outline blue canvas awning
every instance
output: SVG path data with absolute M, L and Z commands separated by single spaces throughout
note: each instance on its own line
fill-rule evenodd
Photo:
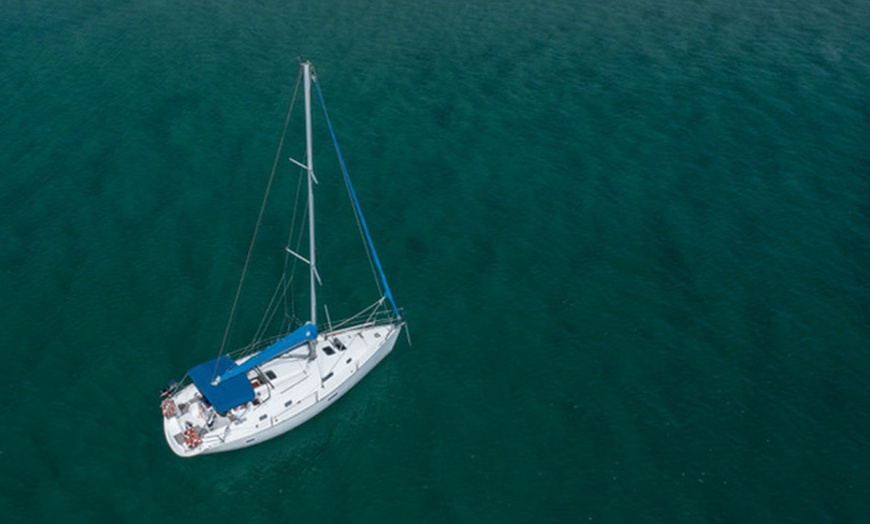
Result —
M 198 389 L 219 413 L 224 413 L 237 406 L 253 400 L 255 395 L 252 385 L 244 374 L 222 381 L 216 386 L 211 385 L 214 378 L 236 365 L 235 361 L 229 357 L 224 355 L 219 358 L 197 365 L 187 372 Z

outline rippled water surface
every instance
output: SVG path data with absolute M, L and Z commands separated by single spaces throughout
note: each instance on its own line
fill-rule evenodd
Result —
M 722 1 L 380 2 L 10 1 L 0 22 L 0 271 L 3 413 L 0 437 L 0 510 L 10 521 L 153 522 L 191 518 L 251 522 L 861 522 L 870 518 L 870 385 L 870 6 L 866 2 Z M 312 59 L 395 295 L 405 309 L 413 345 L 402 339 L 392 355 L 337 405 L 290 434 L 248 450 L 186 461 L 173 456 L 163 441 L 157 393 L 169 379 L 216 355 L 301 58 Z M 345 246 L 357 240 L 353 228 L 340 230 L 329 191 L 341 187 L 327 137 L 320 135 L 318 165 L 325 215 L 318 218 L 324 278 L 341 283 L 334 302 L 358 299 L 357 272 L 345 260 Z M 257 290 L 271 290 L 268 270 L 252 274 L 252 290 L 235 331 L 240 344 L 259 319 Z M 283 215 L 268 216 L 266 235 L 277 230 Z

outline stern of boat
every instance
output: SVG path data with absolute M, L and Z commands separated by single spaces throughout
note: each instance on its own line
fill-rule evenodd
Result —
M 181 457 L 189 457 L 201 454 L 208 448 L 203 442 L 207 426 L 206 411 L 196 388 L 192 384 L 164 398 L 161 404 L 164 434 L 167 443 L 174 454 Z

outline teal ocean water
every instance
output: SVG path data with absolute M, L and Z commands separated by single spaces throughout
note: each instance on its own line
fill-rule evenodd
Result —
M 0 22 L 0 339 L 3 355 L 0 449 L 0 513 L 7 522 L 531 522 L 870 522 L 870 4 L 864 1 L 700 0 L 363 2 L 6 0 Z M 395 295 L 405 310 L 411 335 L 359 386 L 318 418 L 280 438 L 247 450 L 189 460 L 174 457 L 163 440 L 158 391 L 191 366 L 216 356 L 301 57 L 312 59 Z M 318 224 L 328 263 L 356 233 L 329 228 L 337 218 L 327 214 Z M 254 292 L 239 319 L 239 338 L 260 319 Z M 318 164 L 324 187 L 336 160 L 328 154 Z M 329 278 L 340 281 L 353 272 L 336 263 Z M 254 290 L 271 276 L 254 274 Z

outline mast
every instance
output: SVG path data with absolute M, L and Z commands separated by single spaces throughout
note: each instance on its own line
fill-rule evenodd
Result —
M 304 75 L 304 93 L 306 137 L 306 156 L 308 180 L 308 206 L 309 240 L 310 289 L 310 322 L 316 326 L 317 322 L 316 282 L 317 278 L 315 248 L 315 224 L 313 186 L 315 182 L 313 164 L 311 106 L 311 63 L 307 61 L 302 64 Z

